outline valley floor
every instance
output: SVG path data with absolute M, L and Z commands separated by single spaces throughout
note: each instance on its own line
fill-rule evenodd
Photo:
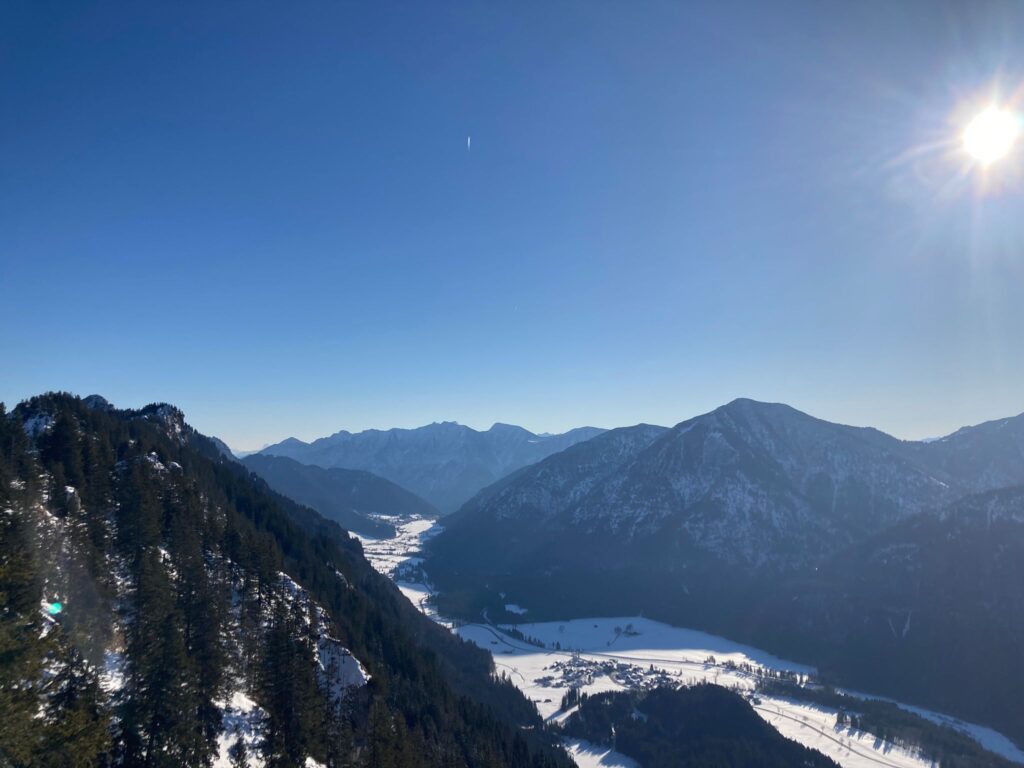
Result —
M 659 684 L 712 682 L 744 692 L 757 713 L 787 738 L 818 750 L 846 768 L 930 768 L 932 762 L 870 734 L 836 725 L 836 710 L 787 699 L 754 695 L 757 674 L 775 671 L 811 676 L 813 669 L 707 633 L 675 627 L 639 617 L 599 618 L 499 626 L 491 623 L 456 623 L 437 615 L 418 555 L 422 542 L 439 531 L 438 523 L 424 518 L 400 522 L 396 539 L 381 539 L 359 536 L 368 559 L 377 570 L 393 578 L 403 593 L 425 614 L 492 653 L 498 673 L 504 673 L 533 701 L 544 719 L 557 722 L 570 714 L 561 710 L 562 696 L 575 686 L 585 693 L 652 687 Z M 1004 737 L 990 729 L 961 722 L 933 712 L 907 707 L 919 714 L 963 730 L 992 751 L 1024 765 L 1024 753 Z M 565 744 L 581 768 L 611 767 L 632 768 L 637 764 L 625 756 L 575 739 Z

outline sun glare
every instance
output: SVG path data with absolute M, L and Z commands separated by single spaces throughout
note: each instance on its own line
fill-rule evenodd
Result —
M 988 165 L 1007 155 L 1012 148 L 1020 132 L 1020 126 L 1016 116 L 1005 110 L 994 107 L 990 107 L 976 116 L 968 125 L 964 133 L 963 140 L 964 148 L 971 156 L 984 165 Z

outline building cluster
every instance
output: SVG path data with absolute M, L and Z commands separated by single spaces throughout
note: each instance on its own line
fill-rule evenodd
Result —
M 534 680 L 539 686 L 557 688 L 580 688 L 591 685 L 598 678 L 605 676 L 618 685 L 629 690 L 648 689 L 659 686 L 674 686 L 679 684 L 678 672 L 675 676 L 664 670 L 632 664 L 613 659 L 593 659 L 574 654 L 570 658 L 557 661 L 544 669 L 551 673 Z

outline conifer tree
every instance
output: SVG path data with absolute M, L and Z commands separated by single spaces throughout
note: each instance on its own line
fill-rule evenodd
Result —
M 28 765 L 35 749 L 37 725 L 34 721 L 39 705 L 37 683 L 42 673 L 45 646 L 39 637 L 42 629 L 39 613 L 41 589 L 31 554 L 33 550 L 30 531 L 24 516 L 12 510 L 0 511 L 0 662 L 0 745 L 0 764 Z
M 57 656 L 58 673 L 49 684 L 45 709 L 47 723 L 33 763 L 43 768 L 88 768 L 104 762 L 111 748 L 108 716 L 96 676 L 77 651 L 59 638 Z

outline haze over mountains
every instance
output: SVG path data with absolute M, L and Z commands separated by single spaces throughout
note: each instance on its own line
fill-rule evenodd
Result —
M 303 463 L 328 468 L 334 467 L 365 470 L 385 478 L 422 497 L 444 513 L 452 512 L 481 489 L 517 470 L 601 433 L 599 428 L 581 427 L 562 434 L 535 434 L 521 427 L 497 423 L 484 432 L 452 422 L 440 422 L 413 429 L 368 430 L 356 433 L 344 431 L 308 443 L 292 438 L 262 449 L 260 454 L 287 457 Z

